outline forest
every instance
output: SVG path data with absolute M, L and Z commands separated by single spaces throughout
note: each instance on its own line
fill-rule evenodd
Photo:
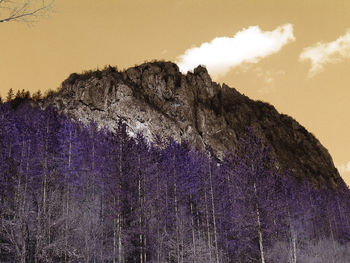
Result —
M 147 141 L 139 134 L 132 137 L 128 135 L 126 124 L 121 121 L 115 133 L 92 124 L 86 126 L 50 109 L 42 110 L 24 96 L 19 102 L 15 100 L 0 103 L 0 262 L 85 262 L 138 263 L 155 262 L 184 263 L 277 262 L 303 263 L 324 262 L 342 263 L 350 262 L 350 189 L 344 184 L 333 189 L 324 185 L 314 186 L 307 180 L 296 179 L 291 171 L 278 169 L 269 150 L 249 126 L 236 152 L 226 154 L 222 160 L 217 159 L 208 146 L 205 152 L 190 148 L 186 142 L 178 143 L 168 138 L 159 137 L 153 142 Z

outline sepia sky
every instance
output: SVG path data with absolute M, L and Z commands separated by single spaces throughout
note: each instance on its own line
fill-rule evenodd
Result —
M 199 64 L 204 64 L 215 81 L 227 84 L 252 98 L 268 102 L 274 105 L 278 111 L 290 115 L 314 134 L 329 151 L 343 178 L 350 186 L 350 1 L 345 0 L 128 0 L 56 0 L 55 12 L 31 25 L 13 22 L 0 24 L 0 96 L 5 97 L 8 89 L 25 89 L 30 91 L 56 89 L 70 73 L 99 68 L 109 64 L 122 69 L 155 59 L 176 61 L 184 73 Z

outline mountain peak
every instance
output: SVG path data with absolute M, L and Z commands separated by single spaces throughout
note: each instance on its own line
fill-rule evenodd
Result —
M 132 67 L 120 72 L 111 66 L 101 71 L 93 71 L 82 74 L 72 74 L 62 84 L 62 89 L 40 103 L 42 107 L 53 106 L 59 111 L 85 123 L 94 121 L 100 126 L 107 127 L 112 130 L 116 128 L 119 120 L 125 121 L 131 134 L 142 133 L 148 140 L 153 140 L 157 134 L 165 138 L 172 138 L 178 141 L 186 140 L 191 146 L 204 150 L 206 144 L 210 146 L 218 157 L 222 158 L 226 152 L 235 151 L 238 146 L 239 139 L 244 136 L 247 125 L 252 127 L 265 144 L 269 146 L 277 167 L 290 170 L 296 177 L 307 177 L 315 184 L 327 183 L 333 186 L 343 183 L 329 153 L 319 142 L 315 137 L 291 117 L 278 113 L 274 107 L 264 102 L 252 100 L 225 84 L 220 85 L 212 81 L 205 67 L 199 66 L 185 75 L 180 72 L 178 66 L 171 62 L 154 61 Z

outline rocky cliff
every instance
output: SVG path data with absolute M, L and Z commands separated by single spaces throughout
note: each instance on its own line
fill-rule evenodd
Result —
M 252 100 L 224 84 L 222 86 L 212 81 L 206 69 L 200 66 L 195 69 L 193 73 L 181 74 L 176 64 L 169 62 L 152 62 L 130 68 L 122 72 L 118 72 L 115 68 L 110 67 L 102 71 L 91 72 L 79 75 L 74 73 L 62 83 L 62 88 L 56 93 L 49 96 L 44 100 L 40 102 L 42 107 L 53 106 L 60 112 L 67 114 L 80 121 L 87 122 L 93 120 L 101 126 L 106 126 L 113 130 L 117 125 L 117 121 L 121 118 L 127 123 L 130 133 L 142 132 L 146 137 L 152 140 L 156 134 L 166 137 L 171 137 L 178 141 L 185 140 L 194 146 L 203 149 L 203 145 L 207 144 L 211 146 L 216 154 L 220 157 L 227 151 L 234 151 L 237 146 L 239 138 L 244 135 L 246 126 L 252 126 L 255 131 L 271 149 L 276 161 L 276 167 L 290 169 L 298 178 L 307 177 L 317 184 L 327 183 L 333 186 L 343 182 L 328 152 L 313 135 L 292 118 L 283 114 L 279 114 L 274 107 L 266 103 Z

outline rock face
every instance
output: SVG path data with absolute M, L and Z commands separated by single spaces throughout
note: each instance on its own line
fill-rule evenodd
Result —
M 115 128 L 120 118 L 127 123 L 130 133 L 142 132 L 148 139 L 152 140 L 156 134 L 166 137 L 171 137 L 178 141 L 186 140 L 193 146 L 203 149 L 205 144 L 210 145 L 220 159 L 226 151 L 235 151 L 240 137 L 244 136 L 246 127 L 251 126 L 254 130 L 271 149 L 276 161 L 277 167 L 290 169 L 294 175 L 301 178 L 306 177 L 312 180 L 316 184 L 328 183 L 334 186 L 343 182 L 328 152 L 312 134 L 290 117 L 277 112 L 274 107 L 266 103 L 252 100 L 224 84 L 221 86 L 212 81 L 206 69 L 200 66 L 195 69 L 193 73 L 181 74 L 176 64 L 169 62 L 153 62 L 130 68 L 122 72 L 110 67 L 102 71 L 91 72 L 80 75 L 74 73 L 62 83 L 62 88 L 56 93 L 49 96 L 40 102 L 42 107 L 53 106 L 59 111 L 85 123 L 93 120 L 101 126 L 106 126 L 111 129 Z

